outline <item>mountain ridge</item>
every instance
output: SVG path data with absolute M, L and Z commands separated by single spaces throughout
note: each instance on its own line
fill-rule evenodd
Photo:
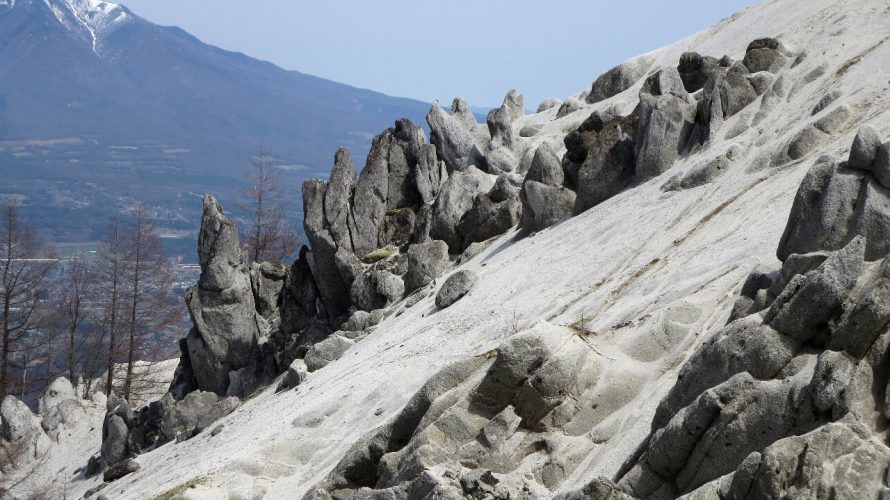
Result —
M 287 176 L 287 186 L 296 200 L 300 181 L 330 167 L 330 151 L 345 145 L 361 156 L 367 152 L 366 138 L 403 116 L 420 120 L 428 105 L 419 101 L 397 98 L 281 68 L 270 63 L 208 45 L 177 27 L 161 27 L 137 17 L 122 5 L 109 10 L 111 16 L 127 15 L 126 20 L 97 31 L 96 46 L 86 25 L 75 21 L 71 4 L 57 0 L 21 0 L 0 9 L 0 144 L 0 171 L 10 180 L 0 195 L 22 195 L 34 201 L 23 208 L 57 242 L 96 240 L 102 229 L 84 224 L 112 208 L 120 210 L 140 200 L 150 207 L 172 207 L 185 222 L 172 229 L 196 229 L 199 209 L 188 192 L 218 191 L 223 200 L 233 200 L 258 146 L 262 146 L 298 176 Z M 71 228 L 55 221 L 72 208 L 83 214 Z M 189 237 L 176 252 L 191 259 L 194 240 Z M 72 138 L 80 143 L 54 146 L 47 141 Z M 58 199 L 76 198 L 83 204 L 59 203 Z M 154 185 L 150 192 L 135 188 L 142 184 Z M 42 193 L 63 191 L 54 197 Z M 99 184 L 98 191 L 86 184 Z
M 696 35 L 614 67 L 584 91 L 525 115 L 522 95 L 512 90 L 480 125 L 460 98 L 447 111 L 435 103 L 428 114 L 429 141 L 420 126 L 404 119 L 377 135 L 361 174 L 346 150 L 338 150 L 329 178 L 304 183 L 306 247 L 292 266 L 246 261 L 223 207 L 211 195 L 204 198 L 200 279 L 187 297 L 195 326 L 182 343 L 179 369 L 165 398 L 138 411 L 117 400 L 95 405 L 72 423 L 76 430 L 104 424 L 115 432 L 73 443 L 90 454 L 93 473 L 108 465 L 107 482 L 72 465 L 63 442 L 56 462 L 36 465 L 25 479 L 92 496 L 205 498 L 214 497 L 431 499 L 440 498 L 672 499 L 825 497 L 851 500 L 886 495 L 890 449 L 887 443 L 890 249 L 890 99 L 886 62 L 890 57 L 890 7 L 878 0 L 770 0 Z M 32 434 L 50 448 L 51 434 Z

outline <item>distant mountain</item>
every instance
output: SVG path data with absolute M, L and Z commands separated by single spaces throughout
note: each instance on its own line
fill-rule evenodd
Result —
M 348 146 L 359 159 L 367 152 L 370 137 L 403 116 L 421 123 L 429 104 L 407 99 L 395 98 L 292 71 L 236 53 L 209 46 L 179 28 L 158 26 L 138 17 L 122 5 L 94 0 L 0 0 L 0 177 L 0 195 L 19 195 L 27 200 L 26 212 L 47 230 L 55 242 L 86 242 L 97 237 L 106 213 L 140 200 L 153 208 L 169 237 L 184 236 L 182 250 L 190 258 L 194 247 L 191 237 L 201 206 L 196 194 L 214 191 L 225 201 L 233 196 L 247 171 L 251 156 L 261 144 L 280 160 L 297 207 L 300 181 L 329 171 L 336 146 Z

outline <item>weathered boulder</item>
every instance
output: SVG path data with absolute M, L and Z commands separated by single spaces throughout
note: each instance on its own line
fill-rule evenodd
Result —
M 594 112 L 580 127 L 565 138 L 566 145 L 572 149 L 571 155 L 567 154 L 564 163 L 576 187 L 577 195 L 573 210 L 574 214 L 579 214 L 599 204 L 617 194 L 632 184 L 635 177 L 635 155 L 633 135 L 636 127 L 636 116 L 632 114 L 626 117 L 622 117 L 607 113 Z
M 444 161 L 449 171 L 463 171 L 471 166 L 484 167 L 484 157 L 472 134 L 468 129 L 465 120 L 458 119 L 446 113 L 438 103 L 434 103 L 426 118 L 431 131 L 430 141 L 435 147 L 439 158 Z
M 748 47 L 743 62 L 749 71 L 753 73 L 764 71 L 777 72 L 790 62 L 790 54 L 784 46 L 778 40 L 771 38 L 761 38 L 751 42 Z
M 418 159 L 422 147 L 426 145 L 426 138 L 423 130 L 420 126 L 405 118 L 401 118 L 395 122 L 394 127 L 390 129 L 393 136 L 393 144 L 389 152 L 388 169 L 387 210 L 417 206 L 420 202 L 420 197 L 417 190 L 416 175 Z
M 462 270 L 449 277 L 441 287 L 436 295 L 435 302 L 438 307 L 443 309 L 449 307 L 462 298 L 470 291 L 477 281 L 477 276 L 472 271 Z
M 556 497 L 557 500 L 586 500 L 590 499 L 601 500 L 634 500 L 634 498 L 621 490 L 615 483 L 606 478 L 598 477 L 579 490 L 568 492 Z
M 435 145 L 425 144 L 419 149 L 417 160 L 417 170 L 415 174 L 417 189 L 422 204 L 427 205 L 433 203 L 440 191 L 442 186 L 448 178 L 448 172 L 444 162 L 439 160 L 436 155 Z
M 463 216 L 458 226 L 458 231 L 463 237 L 465 243 L 481 242 L 502 234 L 518 224 L 522 207 L 519 198 L 519 188 L 513 185 L 508 175 L 501 175 L 488 193 L 477 195 L 472 209 Z
M 510 113 L 510 119 L 511 123 L 525 115 L 524 97 L 516 89 L 512 89 L 506 94 L 501 107 Z
M 192 371 L 199 389 L 225 394 L 228 384 L 228 373 L 248 365 L 257 344 L 258 332 L 255 306 L 248 265 L 240 245 L 237 226 L 224 215 L 222 208 L 212 196 L 204 198 L 204 212 L 198 241 L 201 276 L 197 285 L 188 290 L 186 300 L 194 325 L 186 340 Z
M 882 145 L 879 135 L 872 127 L 865 126 L 859 129 L 853 142 L 848 162 L 848 168 L 868 171 L 872 171 L 879 147 Z
M 106 413 L 110 415 L 116 415 L 121 417 L 124 421 L 129 423 L 133 418 L 133 412 L 128 402 L 117 395 L 117 394 L 113 392 L 106 398 Z
M 356 185 L 356 171 L 353 160 L 348 150 L 340 147 L 335 154 L 333 166 L 321 205 L 324 213 L 324 220 L 333 240 L 338 247 L 346 247 L 352 251 L 352 240 L 351 229 L 354 224 L 352 210 L 352 202 Z
M 380 293 L 376 280 L 376 276 L 370 272 L 359 275 L 353 283 L 350 293 L 350 299 L 353 306 L 359 310 L 370 311 L 381 308 L 386 306 L 388 298 Z
M 704 392 L 690 404 L 675 414 L 665 426 L 654 429 L 641 456 L 617 484 L 637 497 L 646 497 L 663 488 L 675 495 L 687 493 L 734 470 L 751 454 L 786 436 L 807 432 L 823 424 L 825 419 L 815 406 L 806 390 L 807 381 L 799 378 L 784 382 L 777 380 L 756 380 L 747 372 L 737 374 L 721 384 Z
M 562 103 L 557 113 L 557 118 L 562 118 L 582 109 L 584 106 L 584 102 L 580 99 L 571 95 L 566 101 Z
M 430 238 L 446 242 L 451 253 L 459 253 L 465 248 L 466 244 L 458 228 L 461 219 L 473 206 L 477 194 L 487 192 L 494 186 L 494 177 L 484 173 L 474 167 L 470 167 L 465 170 L 452 173 L 443 187 L 433 207 Z
M 684 172 L 681 172 L 671 177 L 662 187 L 662 191 L 675 191 L 694 188 L 711 182 L 728 171 L 731 164 L 731 160 L 727 155 L 722 155 L 717 157 L 694 165 Z
M 514 145 L 513 130 L 513 126 L 514 116 L 511 110 L 504 106 L 499 107 L 488 112 L 488 116 L 486 120 L 488 124 L 488 131 L 491 136 L 491 149 L 495 149 L 502 147 L 512 149 Z
M 825 350 L 818 357 L 810 386 L 813 394 L 814 405 L 821 411 L 826 411 L 841 403 L 842 394 L 850 383 L 853 376 L 856 361 L 847 353 L 829 350 Z
M 786 498 L 832 498 L 849 500 L 883 496 L 886 491 L 883 481 L 885 471 L 890 462 L 890 454 L 886 447 L 875 442 L 867 428 L 855 419 L 849 418 L 839 422 L 831 423 L 804 435 L 787 437 L 772 444 L 760 453 L 752 453 L 733 474 L 726 498 L 751 499 Z
M 571 215 L 576 197 L 575 192 L 563 186 L 567 181 L 564 170 L 551 146 L 547 143 L 543 143 L 537 148 L 531 166 L 524 179 L 519 197 L 522 207 L 519 228 L 528 231 L 536 231 L 546 228 Z
M 134 459 L 126 459 L 111 465 L 105 472 L 102 479 L 106 482 L 112 482 L 137 471 L 142 467 Z
M 756 100 L 759 94 L 749 77 L 749 71 L 742 63 L 736 63 L 728 70 L 718 84 L 718 90 L 724 117 L 727 118 L 736 114 Z
M 251 266 L 251 283 L 256 310 L 264 319 L 273 323 L 272 327 L 277 328 L 280 318 L 279 301 L 287 275 L 287 268 L 279 263 L 265 262 L 260 264 L 255 262 Z
M 297 359 L 289 366 L 278 388 L 278 391 L 292 389 L 298 386 L 307 379 L 309 375 L 309 371 L 305 361 L 301 359 Z
M 456 97 L 452 102 L 451 107 L 451 116 L 464 124 L 468 129 L 478 125 L 475 115 L 473 114 L 469 103 L 464 99 L 460 97 Z
M 84 404 L 78 399 L 66 399 L 57 404 L 51 406 L 49 410 L 44 413 L 41 420 L 41 426 L 48 434 L 58 430 L 63 426 L 74 427 L 87 416 L 87 411 Z
M 651 65 L 651 61 L 647 58 L 641 57 L 623 63 L 611 69 L 597 78 L 592 85 L 589 93 L 586 98 L 587 103 L 594 103 L 599 102 L 614 96 L 628 89 L 641 78 L 645 75 Z
M 635 138 L 636 177 L 641 182 L 659 175 L 668 169 L 678 157 L 683 147 L 684 134 L 694 121 L 696 105 L 685 89 L 676 68 L 664 68 L 648 78 L 641 91 Z
M 677 382 L 661 402 L 656 412 L 653 427 L 660 428 L 667 424 L 667 420 L 705 391 L 717 386 L 737 374 L 746 372 L 759 379 L 768 379 L 773 377 L 784 367 L 800 349 L 800 343 L 763 323 L 759 316 L 753 315 L 738 320 L 728 325 L 702 344 L 685 363 L 680 372 Z
M 111 414 L 106 416 L 103 425 L 102 437 L 101 458 L 106 465 L 110 465 L 115 464 L 129 457 L 127 441 L 129 429 L 126 422 L 119 415 Z
M 797 192 L 785 231 L 779 245 L 777 256 L 783 261 L 792 253 L 802 254 L 821 250 L 834 251 L 843 247 L 859 234 L 865 237 L 867 261 L 882 258 L 890 251 L 890 212 L 887 192 L 872 176 L 861 170 L 855 170 L 839 166 L 831 157 L 823 157 L 809 170 Z
M 436 240 L 426 243 L 413 245 L 408 248 L 408 270 L 404 277 L 405 293 L 410 293 L 431 283 L 448 269 L 451 264 L 448 252 L 448 245 L 442 241 Z
M 495 149 L 491 149 L 486 152 L 486 170 L 489 174 L 496 175 L 507 172 L 512 172 L 516 170 L 520 163 L 513 152 L 512 147 L 503 146 L 499 146 Z M 492 146 L 500 143 L 492 141 Z
M 38 413 L 45 415 L 52 409 L 64 401 L 68 400 L 77 399 L 77 395 L 71 382 L 66 377 L 58 377 L 51 382 L 44 390 L 38 402 Z
M 378 294 L 386 298 L 388 304 L 398 301 L 404 295 L 405 287 L 402 277 L 394 274 L 389 271 L 383 270 L 374 273 L 372 280 L 376 285 L 376 289 Z
M 702 89 L 708 81 L 715 78 L 722 72 L 719 60 L 713 57 L 707 56 L 703 56 L 695 52 L 686 52 L 681 55 L 677 70 L 687 92 L 692 93 Z
M 545 142 L 537 147 L 530 167 L 525 177 L 525 181 L 536 181 L 551 186 L 560 186 L 565 184 L 565 175 L 558 156 L 549 142 Z
M 525 181 L 520 196 L 522 204 L 522 213 L 519 225 L 521 229 L 528 231 L 539 231 L 571 216 L 576 202 L 576 192 L 562 186 L 551 186 L 535 181 Z
M 890 189 L 890 143 L 882 143 L 877 149 L 874 162 L 872 168 L 872 173 L 880 185 L 885 188 Z
M 389 168 L 390 152 L 396 154 L 395 139 L 391 131 L 387 131 L 374 138 L 366 163 L 360 174 L 355 188 L 353 200 L 353 215 L 350 230 L 352 241 L 352 251 L 358 256 L 362 256 L 380 247 L 379 242 L 379 228 L 383 224 L 387 208 L 390 182 L 389 177 Z M 316 274 L 316 278 L 321 288 L 322 278 Z M 402 152 L 397 161 L 404 161 L 404 156 Z M 315 254 L 315 244 L 311 246 Z M 344 301 L 344 305 L 349 304 Z
M 852 306 L 847 309 L 834 330 L 831 338 L 830 347 L 837 350 L 843 350 L 858 358 L 863 357 L 874 343 L 879 335 L 884 332 L 890 320 L 890 257 L 885 257 L 881 262 L 876 271 L 858 290 L 852 298 Z
M 202 420 L 217 415 L 211 411 L 220 399 L 214 392 L 195 391 L 190 393 L 182 400 L 174 404 L 164 416 L 159 426 L 160 432 L 166 441 L 173 441 L 191 438 L 200 429 L 199 424 Z
M 318 370 L 341 357 L 350 348 L 355 344 L 355 340 L 348 337 L 340 332 L 333 334 L 324 340 L 311 346 L 305 355 L 304 360 L 308 372 L 313 372 Z
M 2 438 L 10 442 L 16 441 L 29 435 L 35 432 L 41 432 L 39 419 L 33 414 L 26 404 L 12 395 L 8 395 L 3 400 L 2 404 L 0 404 L 0 417 L 2 417 L 2 423 L 0 423 L 0 430 L 2 430 Z
M 763 95 L 768 91 L 777 80 L 777 76 L 771 72 L 765 71 L 750 74 L 746 77 L 758 96 Z
M 549 98 L 542 101 L 539 105 L 536 111 L 537 113 L 541 113 L 550 109 L 557 108 L 562 105 L 562 101 L 558 99 L 554 98 Z
M 765 316 L 764 320 L 779 331 L 802 343 L 810 340 L 824 331 L 830 321 L 838 319 L 843 312 L 843 305 L 861 273 L 865 256 L 865 239 L 859 235 L 841 250 L 836 252 L 816 269 L 804 275 L 795 276 L 775 301 Z
M 371 316 L 372 317 L 370 312 L 362 310 L 356 310 L 349 318 L 349 319 L 340 326 L 340 330 L 347 332 L 356 332 L 364 330 L 372 326 Z

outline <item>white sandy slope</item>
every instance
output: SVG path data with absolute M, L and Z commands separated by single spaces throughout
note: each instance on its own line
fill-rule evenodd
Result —
M 647 55 L 656 59 L 655 67 L 675 65 L 684 50 L 739 59 L 750 41 L 761 36 L 778 36 L 791 50 L 810 54 L 799 66 L 785 71 L 787 94 L 764 121 L 730 141 L 723 134 L 759 110 L 760 100 L 724 125 L 716 141 L 704 152 L 678 162 L 669 173 L 623 193 L 575 218 L 524 239 L 506 233 L 464 266 L 479 274 L 479 282 L 469 295 L 449 309 L 438 311 L 429 297 L 389 319 L 337 361 L 316 372 L 298 390 L 277 394 L 269 388 L 219 423 L 225 427 L 216 437 L 206 432 L 186 442 L 169 444 L 137 458 L 143 469 L 112 484 L 105 492 L 110 498 L 135 499 L 152 498 L 188 481 L 196 486 L 186 490 L 186 498 L 297 498 L 325 476 L 354 441 L 393 417 L 430 375 L 451 362 L 495 348 L 510 334 L 544 320 L 561 326 L 584 322 L 592 345 L 611 359 L 614 385 L 626 384 L 632 399 L 611 405 L 614 413 L 592 438 L 588 457 L 562 486 L 563 491 L 578 487 L 597 475 L 611 476 L 647 434 L 655 406 L 676 377 L 677 368 L 698 343 L 724 324 L 743 279 L 756 265 L 779 266 L 774 254 L 796 190 L 805 172 L 821 154 L 845 157 L 859 124 L 872 124 L 885 140 L 890 138 L 890 63 L 890 7 L 885 0 L 773 0 L 754 6 L 697 35 Z M 832 108 L 845 104 L 851 113 L 842 130 L 810 157 L 774 168 L 762 168 L 764 153 L 780 149 L 794 134 L 815 119 L 810 115 L 817 102 L 832 89 L 842 94 Z M 659 188 L 669 177 L 736 146 L 731 171 L 707 186 L 666 194 Z M 555 109 L 522 119 L 527 123 L 546 123 L 539 138 L 549 136 L 556 144 L 594 110 L 617 104 L 626 113 L 634 108 L 639 85 L 623 94 L 555 121 Z M 69 482 L 69 497 L 76 497 L 99 482 L 95 479 Z M 820 75 L 806 86 L 794 85 L 806 75 Z

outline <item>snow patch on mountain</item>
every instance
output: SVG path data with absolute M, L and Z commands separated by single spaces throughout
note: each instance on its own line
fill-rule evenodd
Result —
M 101 53 L 102 38 L 127 22 L 135 19 L 121 4 L 96 0 L 43 0 L 44 4 L 49 8 L 59 22 L 69 30 L 84 38 L 90 44 L 93 51 L 97 56 Z M 0 5 L 15 7 L 16 0 L 0 0 Z

